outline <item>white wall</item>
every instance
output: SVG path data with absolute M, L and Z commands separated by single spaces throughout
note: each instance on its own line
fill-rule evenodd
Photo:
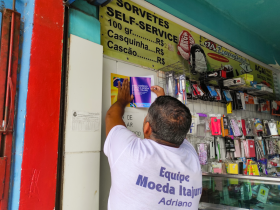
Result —
M 67 77 L 66 114 L 66 118 L 64 146 L 63 175 L 62 210 L 78 210 L 76 209 L 88 210 L 99 209 L 99 185 L 100 165 L 101 131 L 101 124 L 97 125 L 96 130 L 90 129 L 86 131 L 72 130 L 73 115 L 73 111 L 89 113 L 97 113 L 101 117 L 102 80 L 103 50 L 102 46 L 76 36 L 70 35 L 69 67 Z

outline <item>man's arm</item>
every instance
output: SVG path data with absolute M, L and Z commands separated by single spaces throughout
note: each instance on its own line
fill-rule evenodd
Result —
M 126 80 L 125 78 L 121 87 L 120 82 L 118 82 L 118 93 L 117 100 L 110 108 L 107 112 L 105 120 L 106 128 L 106 135 L 107 137 L 111 129 L 117 125 L 121 125 L 125 126 L 125 124 L 122 118 L 123 116 L 125 107 L 128 105 L 133 98 L 133 95 L 130 95 L 130 82 L 129 84 L 127 77 Z

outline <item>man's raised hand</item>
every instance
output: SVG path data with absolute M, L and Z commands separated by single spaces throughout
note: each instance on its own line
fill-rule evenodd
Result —
M 162 87 L 155 85 L 157 86 L 151 86 L 151 91 L 155 93 L 157 96 L 157 97 L 162 96 L 166 95 L 165 94 L 164 89 Z
M 120 81 L 118 83 L 118 94 L 117 101 L 123 105 L 124 107 L 128 105 L 133 99 L 133 95 L 130 95 L 130 83 L 127 78 L 125 78 L 121 86 Z

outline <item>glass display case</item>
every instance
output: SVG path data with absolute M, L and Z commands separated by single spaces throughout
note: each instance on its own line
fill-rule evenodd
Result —
M 203 190 L 200 202 L 199 209 L 252 209 L 269 210 L 273 210 L 280 209 L 280 179 L 275 177 L 248 176 L 242 175 L 216 174 L 203 173 Z

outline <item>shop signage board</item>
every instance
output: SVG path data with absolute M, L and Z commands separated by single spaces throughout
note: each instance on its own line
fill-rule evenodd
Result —
M 180 73 L 184 72 L 188 76 L 193 79 L 198 79 L 198 74 L 194 75 L 191 72 L 191 67 L 194 63 L 198 66 L 204 63 L 207 71 L 211 71 L 225 69 L 233 72 L 233 76 L 237 76 L 246 73 L 252 74 L 256 82 L 267 82 L 274 89 L 272 71 L 236 53 L 231 51 L 220 45 L 194 32 L 159 15 L 131 1 L 115 0 L 110 3 L 106 6 L 100 8 L 101 36 L 101 42 L 104 48 L 104 54 L 108 56 L 158 70 L 167 71 L 174 71 Z

